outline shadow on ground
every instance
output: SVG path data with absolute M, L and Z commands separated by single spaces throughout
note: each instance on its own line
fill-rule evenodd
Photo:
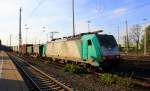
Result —
M 111 70 L 112 73 L 116 73 L 120 75 L 132 76 L 136 78 L 145 80 L 149 82 L 150 82 L 150 61 L 142 61 L 138 60 L 140 61 L 134 60 L 121 60 L 121 61 L 118 67 L 113 67 Z
M 0 79 L 0 91 L 29 91 L 24 82 L 24 81 L 15 80 L 7 79 Z

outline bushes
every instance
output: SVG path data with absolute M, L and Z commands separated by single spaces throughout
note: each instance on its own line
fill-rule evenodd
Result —
M 43 62 L 46 64 L 50 64 L 52 62 L 48 60 L 47 62 L 47 60 Z
M 100 78 L 105 84 L 110 85 L 115 82 L 115 79 L 112 74 L 106 73 L 105 73 L 101 75 Z
M 64 72 L 74 73 L 78 74 L 82 74 L 87 73 L 86 69 L 77 65 L 71 64 L 66 64 L 64 68 L 63 69 Z
M 105 73 L 101 75 L 100 78 L 105 84 L 109 85 L 116 84 L 122 86 L 128 87 L 132 87 L 133 85 L 132 79 L 130 78 L 123 78 L 116 75 L 114 75 L 109 73 Z
M 40 64 L 40 61 L 39 60 L 35 60 L 35 64 L 38 65 Z
M 128 78 L 124 78 L 118 77 L 117 78 L 116 84 L 127 87 L 133 87 L 133 84 L 132 79 Z

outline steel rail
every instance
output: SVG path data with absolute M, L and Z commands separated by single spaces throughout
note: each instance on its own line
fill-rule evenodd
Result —
M 15 63 L 21 70 L 29 79 L 34 85 L 35 86 L 37 90 L 42 91 L 73 91 L 73 89 L 61 83 L 54 78 L 48 75 L 37 68 L 26 62 L 22 59 L 14 55 L 10 54 L 9 55 Z

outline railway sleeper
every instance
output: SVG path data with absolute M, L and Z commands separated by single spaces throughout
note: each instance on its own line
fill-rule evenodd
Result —
M 42 86 L 48 86 L 56 84 L 57 83 L 52 82 L 54 83 L 38 83 Z
M 37 76 L 39 77 L 35 77 L 42 80 L 48 80 L 50 78 L 45 78 L 45 76 L 41 77 Z
M 53 84 L 53 85 L 46 86 L 52 89 L 56 89 L 58 87 L 60 88 L 58 89 L 63 88 L 57 84 Z
M 45 81 L 41 81 L 39 82 L 43 84 L 46 83 L 53 83 L 53 81 L 49 80 Z
M 47 79 L 43 77 L 39 77 L 34 76 L 31 78 L 37 79 L 41 79 L 39 80 L 47 81 L 51 79 Z
M 57 84 L 49 85 L 50 84 L 45 84 L 46 86 L 44 87 L 49 87 L 53 89 L 58 89 L 56 90 L 61 89 L 63 88 Z M 45 86 L 40 86 L 43 87 Z
M 40 73 L 36 71 L 32 74 L 38 75 L 38 77 L 46 77 L 44 75 L 40 74 L 38 74 Z
M 49 87 L 55 88 L 53 87 L 58 87 L 59 85 L 55 83 L 56 84 L 49 85 Z
M 40 87 L 45 88 L 49 88 L 53 90 L 57 90 L 58 91 L 60 89 L 61 91 L 62 87 L 56 84 L 54 85 L 48 85 L 48 84 Z
M 59 86 L 52 89 L 59 91 L 57 90 L 62 90 L 63 88 Z
M 33 75 L 37 77 L 38 78 L 42 78 L 40 79 L 45 78 L 46 80 L 45 76 L 38 74 L 31 74 Z
M 67 91 L 64 89 L 60 89 L 62 90 L 58 90 L 61 91 Z
M 44 77 L 44 75 L 40 74 L 38 73 L 40 72 L 38 72 L 34 70 L 33 69 L 32 73 L 39 76 L 40 77 Z
M 48 87 L 41 87 L 39 88 L 43 91 L 52 91 L 52 88 Z
M 39 79 L 40 82 L 54 82 L 50 79 Z
M 50 84 L 41 84 L 38 86 L 43 87 L 50 87 L 51 89 Z
M 37 74 L 35 75 L 38 75 L 37 78 L 44 79 L 48 79 L 50 79 L 46 77 L 46 78 L 44 77 L 46 76 L 40 76 Z
M 41 75 L 37 74 L 38 76 L 38 78 L 43 78 L 48 79 L 50 78 L 43 76 L 45 75 Z
M 37 77 L 35 78 L 39 79 L 43 81 L 47 81 L 51 79 L 44 77 Z
M 55 83 L 39 83 L 40 86 L 48 86 L 55 85 Z

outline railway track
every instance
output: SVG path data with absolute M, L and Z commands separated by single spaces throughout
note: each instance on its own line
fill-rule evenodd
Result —
M 141 55 L 137 55 L 139 56 L 130 54 L 128 55 L 123 55 L 121 54 L 122 59 L 129 60 L 136 60 L 145 61 L 149 61 L 150 57 L 150 55 L 145 55 L 147 56 Z
M 133 83 L 139 86 L 146 87 L 146 88 L 150 88 L 150 85 L 149 80 L 146 80 L 142 79 L 141 81 L 141 77 L 139 77 L 137 78 L 136 75 L 132 78 L 134 79 L 133 81 Z M 120 75 L 118 73 L 114 73 L 114 72 L 118 72 L 119 71 L 110 71 L 112 72 L 115 74 L 116 74 Z M 98 73 L 94 73 L 99 76 L 102 74 Z M 69 91 L 67 90 L 61 90 L 64 91 Z M 18 56 L 17 58 L 21 60 Z M 59 64 L 58 66 L 60 66 Z M 36 73 L 35 75 L 37 75 Z M 134 78 L 135 78 L 136 78 L 135 80 Z M 46 91 L 48 91 L 47 89 Z M 28 62 L 28 64 L 29 64 L 29 63 Z M 55 63 L 55 65 L 56 65 L 56 64 Z M 119 73 L 120 73 L 121 72 L 119 72 Z M 56 91 L 57 91 L 57 90 L 56 89 Z
M 48 75 L 36 68 L 30 64 L 26 62 L 20 58 L 14 55 L 10 54 L 9 55 L 14 62 L 21 71 L 30 81 L 33 85 L 35 87 L 33 88 L 37 90 L 35 91 L 73 91 L 73 89 L 61 83 L 54 78 Z

